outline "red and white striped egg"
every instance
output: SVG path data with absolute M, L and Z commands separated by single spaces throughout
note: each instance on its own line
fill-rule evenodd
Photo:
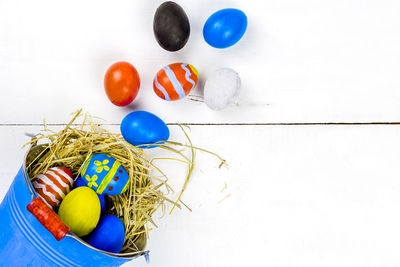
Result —
M 153 88 L 156 94 L 161 98 L 169 101 L 181 99 L 188 95 L 191 90 L 196 87 L 198 80 L 198 73 L 196 69 L 191 65 L 186 63 L 175 63 L 166 66 L 159 70 L 156 75 L 153 81 Z
M 63 198 L 68 194 L 71 189 L 73 185 L 73 180 L 71 171 L 67 168 L 63 167 L 54 167 L 47 170 L 44 174 L 40 174 L 32 180 L 32 184 L 36 192 L 50 208 L 53 208 L 60 204 Z

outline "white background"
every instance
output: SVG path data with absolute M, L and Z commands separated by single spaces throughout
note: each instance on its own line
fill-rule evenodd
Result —
M 173 53 L 165 51 L 159 47 L 153 36 L 152 23 L 154 11 L 163 1 L 102 1 L 0 0 L 0 178 L 0 199 L 4 196 L 21 164 L 24 152 L 21 147 L 28 139 L 23 133 L 36 133 L 41 130 L 44 117 L 50 125 L 67 123 L 71 113 L 79 108 L 106 119 L 112 130 L 118 133 L 118 125 L 124 116 L 134 109 L 144 109 L 155 113 L 168 123 L 185 123 L 191 125 L 190 135 L 195 145 L 215 151 L 228 161 L 229 168 L 218 169 L 218 160 L 199 152 L 196 170 L 183 199 L 194 211 L 178 210 L 171 215 L 156 214 L 155 219 L 159 227 L 151 232 L 148 248 L 151 252 L 151 264 L 147 265 L 142 257 L 127 266 L 332 266 L 400 266 L 399 246 L 400 242 L 400 185 L 399 174 L 400 126 L 389 123 L 400 121 L 400 2 L 393 0 L 270 0 L 226 0 L 178 1 L 187 13 L 191 24 L 191 35 L 188 43 L 181 51 Z M 201 96 L 205 78 L 218 67 L 231 67 L 240 74 L 243 86 L 239 104 L 220 112 L 211 111 L 202 103 L 186 99 L 173 103 L 160 100 L 152 90 L 152 78 L 162 66 L 179 61 L 193 64 L 200 73 L 200 85 L 192 94 Z M 249 23 L 246 34 L 238 44 L 225 50 L 214 49 L 206 44 L 202 37 L 202 25 L 213 12 L 226 7 L 240 8 L 247 14 Z M 112 105 L 105 96 L 103 85 L 104 74 L 109 65 L 120 60 L 130 61 L 138 70 L 141 78 L 141 88 L 137 98 L 129 107 L 121 108 Z M 166 165 L 172 183 L 178 191 L 183 182 L 184 166 Z M 178 127 L 171 125 L 172 140 L 185 141 Z

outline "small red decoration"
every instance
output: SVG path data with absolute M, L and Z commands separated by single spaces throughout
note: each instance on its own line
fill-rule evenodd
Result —
M 27 210 L 32 213 L 43 226 L 55 237 L 58 242 L 67 235 L 71 230 L 62 222 L 54 211 L 48 207 L 45 203 L 40 197 L 35 197 L 32 201 L 27 207 Z

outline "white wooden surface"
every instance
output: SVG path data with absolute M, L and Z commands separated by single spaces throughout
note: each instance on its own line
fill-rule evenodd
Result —
M 196 170 L 183 199 L 194 211 L 178 210 L 170 216 L 159 214 L 155 217 L 160 227 L 152 232 L 148 247 L 151 251 L 151 264 L 147 265 L 142 258 L 125 266 L 279 266 L 399 266 L 400 217 L 397 211 L 400 204 L 400 190 L 398 158 L 400 126 L 396 125 L 368 125 L 372 122 L 395 122 L 400 120 L 400 30 L 400 2 L 392 0 L 312 0 L 248 1 L 228 0 L 179 1 L 189 16 L 192 32 L 188 43 L 182 51 L 172 53 L 162 50 L 153 38 L 152 21 L 155 9 L 162 1 L 99 1 L 0 0 L 0 120 L 0 200 L 4 196 L 22 161 L 24 150 L 20 148 L 27 140 L 24 132 L 37 133 L 45 117 L 48 123 L 62 124 L 67 121 L 71 112 L 80 107 L 107 120 L 113 130 L 118 132 L 118 123 L 130 110 L 143 109 L 156 113 L 168 123 L 212 124 L 192 126 L 191 137 L 196 145 L 210 149 L 222 155 L 229 163 L 229 169 L 217 170 L 218 161 L 200 152 Z M 200 87 L 192 94 L 200 95 L 203 81 L 212 70 L 225 66 L 234 68 L 241 75 L 243 86 L 239 105 L 222 112 L 211 112 L 204 104 L 186 99 L 172 104 L 159 99 L 152 91 L 152 79 L 159 67 L 177 61 L 186 61 L 197 67 L 201 76 Z M 246 35 L 236 46 L 225 50 L 214 50 L 203 41 L 201 33 L 203 23 L 212 12 L 224 7 L 238 7 L 248 15 L 249 25 Z M 142 84 L 138 98 L 130 107 L 119 108 L 112 105 L 105 96 L 103 88 L 103 75 L 108 66 L 118 60 L 127 60 L 134 64 L 140 73 Z M 272 123 L 329 123 L 333 122 L 362 123 L 366 125 L 268 125 Z M 171 126 L 172 139 L 183 141 L 177 126 Z M 177 188 L 182 185 L 183 178 L 178 175 L 169 181 Z M 180 165 L 165 166 L 172 174 L 179 173 Z M 227 189 L 221 192 L 226 183 Z
M 159 47 L 153 36 L 152 27 L 153 14 L 161 1 L 139 1 L 73 0 L 64 2 L 48 0 L 29 1 L 25 0 L 1 0 L 0 5 L 0 55 L 1 89 L 7 97 L 0 97 L 0 105 L 6 112 L 0 113 L 0 123 L 40 123 L 45 116 L 49 122 L 64 123 L 70 111 L 82 107 L 117 124 L 129 110 L 136 108 L 151 110 L 169 122 L 253 122 L 398 121 L 400 116 L 400 80 L 396 77 L 400 70 L 400 42 L 399 21 L 400 2 L 392 0 L 327 0 L 323 1 L 307 0 L 302 1 L 292 0 L 267 1 L 255 0 L 226 0 L 178 1 L 187 12 L 191 25 L 191 36 L 185 48 L 176 53 L 166 52 Z M 239 107 L 218 113 L 210 111 L 204 104 L 194 102 L 187 99 L 172 104 L 159 99 L 152 90 L 152 80 L 156 72 L 165 65 L 177 61 L 186 61 L 197 67 L 203 81 L 212 70 L 224 66 L 237 70 L 243 81 L 243 89 Z M 215 11 L 226 7 L 239 7 L 248 15 L 249 23 L 248 30 L 243 39 L 234 47 L 224 50 L 217 50 L 207 45 L 202 38 L 202 27 L 207 17 Z M 108 66 L 118 60 L 128 60 L 137 67 L 142 80 L 141 90 L 136 102 L 128 108 L 119 108 L 112 105 L 105 96 L 103 88 L 103 76 Z M 32 109 L 36 112 L 22 112 Z M 201 94 L 198 89 L 194 94 Z

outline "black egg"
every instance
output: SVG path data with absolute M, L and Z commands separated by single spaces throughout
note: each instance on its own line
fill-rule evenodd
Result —
M 188 40 L 190 33 L 190 26 L 188 18 L 183 8 L 174 2 L 168 1 L 160 5 L 156 12 L 154 16 L 153 27 L 155 37 L 160 46 L 166 50 L 171 51 L 175 51 L 179 50 L 184 47 Z

